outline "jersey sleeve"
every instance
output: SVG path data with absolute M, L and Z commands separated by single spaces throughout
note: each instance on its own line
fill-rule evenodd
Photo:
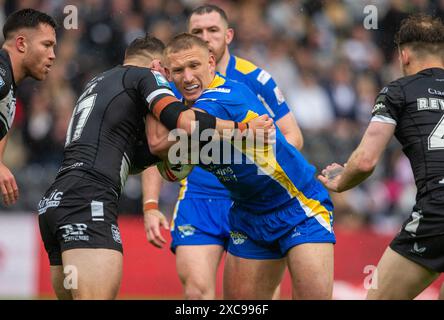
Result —
M 372 111 L 372 117 L 371 121 L 384 122 L 386 123 L 397 124 L 400 114 L 400 110 L 405 101 L 404 94 L 402 88 L 397 81 L 391 83 L 386 87 L 382 89 L 376 99 L 375 104 Z
M 230 116 L 224 107 L 223 107 L 215 96 L 210 94 L 204 94 L 194 103 L 193 107 L 200 109 L 209 114 L 214 116 L 225 120 L 229 120 Z
M 259 68 L 258 67 L 255 71 L 249 74 L 250 82 L 254 88 L 254 93 L 256 93 L 259 99 L 264 105 L 271 116 L 276 122 L 289 112 L 289 108 L 281 91 L 274 80 L 268 72 Z
M 159 72 L 153 70 L 149 70 L 140 68 L 135 75 L 136 79 L 137 80 L 132 83 L 136 83 L 136 89 L 146 102 L 149 110 L 152 114 L 155 105 L 163 102 L 160 100 L 168 100 L 168 103 L 177 100 L 174 95 L 166 78 Z

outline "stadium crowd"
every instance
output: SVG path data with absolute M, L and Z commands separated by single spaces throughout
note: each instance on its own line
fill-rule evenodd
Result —
M 444 18 L 444 1 L 410 0 L 248 0 L 238 1 L 221 0 L 208 2 L 221 6 L 227 13 L 235 30 L 235 38 L 231 48 L 233 53 L 250 60 L 270 72 L 283 92 L 303 132 L 304 138 L 303 154 L 320 170 L 333 160 L 341 164 L 356 146 L 370 118 L 375 96 L 385 84 L 401 76 L 393 39 L 401 20 L 410 13 L 420 11 Z M 47 80 L 41 83 L 29 80 L 23 83 L 18 92 L 16 119 L 5 157 L 16 177 L 21 193 L 19 202 L 11 207 L 1 207 L 1 211 L 35 211 L 37 202 L 53 180 L 61 161 L 66 131 L 76 99 L 86 81 L 108 68 L 121 62 L 125 47 L 136 37 L 143 35 L 146 31 L 166 42 L 175 34 L 185 30 L 186 17 L 190 9 L 205 2 L 198 0 L 14 0 L 0 0 L 0 25 L 3 25 L 5 17 L 15 10 L 30 7 L 46 12 L 56 17 L 59 24 L 56 62 Z M 335 206 L 336 223 L 351 228 L 370 224 L 382 232 L 393 232 L 411 211 L 416 191 L 408 161 L 401 153 L 399 144 L 393 141 L 373 176 L 364 184 L 345 193 L 332 195 Z M 130 176 L 120 203 L 120 213 L 142 214 L 141 188 L 139 176 Z M 165 183 L 161 197 L 163 212 L 171 214 L 177 195 L 178 185 Z M 373 4 L 377 10 L 377 29 L 366 29 L 363 22 L 367 14 L 363 8 Z M 71 11 L 63 13 L 66 5 L 74 5 L 78 10 L 78 21 L 71 19 L 73 29 L 64 28 L 64 20 Z

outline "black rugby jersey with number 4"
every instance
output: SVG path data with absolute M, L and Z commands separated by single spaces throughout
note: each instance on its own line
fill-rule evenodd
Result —
M 398 79 L 382 89 L 377 98 L 372 113 L 372 121 L 377 121 L 391 123 L 396 125 L 395 136 L 402 145 L 404 152 L 410 161 L 418 191 L 416 200 L 433 192 L 444 192 L 444 69 L 438 68 L 431 68 L 423 70 L 416 74 Z
M 159 160 L 151 154 L 145 142 L 146 152 L 143 156 L 138 150 L 141 141 L 145 141 L 145 119 L 148 112 L 156 102 L 166 96 L 174 96 L 165 78 L 158 72 L 145 68 L 130 66 L 118 66 L 95 77 L 87 84 L 74 109 L 67 133 L 64 154 L 64 159 L 58 175 L 59 178 L 68 172 L 73 173 L 80 172 L 97 181 L 112 185 L 116 191 L 120 192 L 135 161 L 135 155 L 145 157 L 143 161 L 147 167 Z M 136 160 L 140 163 L 141 159 Z
M 0 140 L 7 134 L 11 127 L 14 119 L 16 106 L 16 86 L 14 81 L 10 59 L 8 54 L 5 50 L 1 49 L 0 52 Z

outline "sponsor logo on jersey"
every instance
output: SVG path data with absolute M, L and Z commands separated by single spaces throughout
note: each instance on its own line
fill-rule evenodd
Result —
M 264 85 L 270 80 L 271 76 L 267 71 L 263 70 L 258 74 L 257 78 L 258 82 L 259 82 L 263 85 Z
M 62 234 L 65 244 L 66 242 L 77 241 L 89 241 L 89 236 L 84 234 L 87 229 L 87 225 L 83 223 L 77 223 L 75 224 L 70 224 L 64 225 L 59 228 L 60 230 L 64 230 L 64 234 Z
M 436 89 L 430 88 L 428 88 L 428 93 L 432 94 L 433 95 L 437 95 L 444 96 L 444 92 Z
M 63 192 L 59 192 L 56 188 L 50 195 L 49 197 L 43 197 L 40 201 L 38 207 L 38 214 L 42 214 L 46 212 L 48 208 L 58 207 L 60 203 L 61 199 L 62 201 Z
M 386 94 L 388 91 L 388 87 L 384 87 L 380 90 L 379 94 Z
M 1 76 L 0 77 L 0 88 L 4 86 L 5 84 L 5 82 Z
M 275 95 L 279 105 L 280 104 L 281 104 L 285 102 L 285 100 L 284 96 L 281 91 L 278 87 L 275 87 L 273 90 Z
M 442 179 L 437 183 L 441 184 L 444 184 L 444 178 Z
M 4 68 L 0 67 L 0 73 L 2 76 L 6 76 L 6 70 Z
M 372 113 L 375 113 L 386 108 L 386 106 L 382 103 L 379 103 L 375 104 L 372 110 Z
M 230 236 L 232 240 L 234 245 L 240 245 L 244 243 L 248 238 L 247 236 L 239 232 L 230 231 Z
M 231 89 L 227 88 L 213 88 L 211 89 L 206 89 L 204 93 L 216 92 L 223 93 L 230 93 L 231 91 Z
M 195 231 L 195 229 L 192 225 L 188 224 L 184 225 L 182 225 L 178 226 L 178 228 L 181 238 L 194 235 Z
M 83 166 L 85 164 L 82 162 L 78 162 L 76 163 L 75 163 L 69 166 L 65 167 L 60 167 L 58 171 L 58 173 L 62 172 L 63 171 L 71 169 L 75 169 L 75 168 Z
M 154 70 L 152 70 L 152 72 L 155 77 L 156 81 L 159 87 L 160 86 L 164 86 L 170 88 L 171 88 L 169 83 L 165 77 L 159 72 Z
M 417 105 L 418 111 L 429 110 L 444 110 L 444 99 L 436 98 L 418 98 L 417 101 Z
M 112 236 L 115 242 L 119 243 L 120 244 L 122 243 L 121 238 L 120 232 L 118 226 L 117 226 L 113 224 L 112 223 L 111 228 Z

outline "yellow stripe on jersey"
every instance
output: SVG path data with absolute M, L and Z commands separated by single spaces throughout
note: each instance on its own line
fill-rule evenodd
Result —
M 220 86 L 224 84 L 225 83 L 225 79 L 216 74 L 211 83 L 210 83 L 208 88 L 215 88 Z
M 249 110 L 246 115 L 244 119 L 240 122 L 244 123 L 248 122 L 255 118 L 259 116 L 257 113 L 250 110 Z
M 307 216 L 310 217 L 315 217 L 321 225 L 325 227 L 330 232 L 332 232 L 331 221 L 332 213 L 327 210 L 318 200 L 308 198 L 299 190 L 297 188 L 279 164 L 274 155 L 273 149 L 271 145 L 263 146 L 250 146 L 247 144 L 246 148 L 240 147 L 234 143 L 234 147 L 245 154 L 253 162 L 266 174 L 276 181 L 287 191 L 289 195 L 296 198 Z M 243 122 L 249 121 L 255 117 L 254 112 L 249 111 Z
M 187 178 L 180 180 L 180 182 L 181 186 L 176 204 L 173 212 L 173 216 L 171 221 L 170 228 L 173 232 L 175 224 L 176 223 L 174 223 L 177 216 L 177 212 L 180 204 L 180 201 L 184 199 L 186 191 L 187 191 Z
M 256 66 L 252 63 L 244 59 L 237 57 L 235 57 L 235 69 L 244 74 L 248 74 L 252 72 L 257 69 L 257 66 Z

